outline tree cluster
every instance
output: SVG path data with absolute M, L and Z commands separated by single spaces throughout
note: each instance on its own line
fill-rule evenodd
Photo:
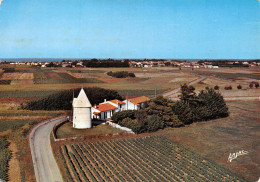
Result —
M 133 73 L 129 73 L 126 71 L 114 72 L 111 71 L 107 72 L 107 75 L 118 78 L 134 77 L 135 77 L 135 74 Z
M 125 60 L 126 61 L 122 61 L 111 59 L 102 60 L 96 59 L 93 59 L 89 60 L 81 60 L 83 61 L 83 65 L 87 67 L 96 67 L 94 68 L 99 67 L 129 67 L 129 61 Z
M 182 124 L 178 118 L 172 111 L 173 102 L 166 99 L 161 96 L 158 96 L 149 103 L 147 107 L 137 111 L 138 110 L 129 110 L 118 112 L 114 114 L 113 115 L 111 119 L 116 123 L 123 126 L 130 128 L 136 133 L 151 132 L 157 131 L 158 129 L 162 129 L 166 127 L 174 127 L 181 126 Z
M 191 86 L 183 85 L 181 87 L 181 93 L 180 100 L 175 103 L 161 96 L 157 97 L 150 102 L 147 107 L 137 111 L 130 110 L 118 112 L 113 115 L 111 119 L 116 123 L 123 126 L 130 128 L 136 133 L 151 132 L 167 127 L 177 127 L 195 122 L 209 120 L 229 116 L 228 108 L 221 94 L 210 88 L 203 90 L 198 94 L 194 93 L 195 89 Z
M 27 102 L 27 103 L 21 105 L 22 109 L 35 110 L 69 110 L 72 108 L 72 104 L 73 94 L 75 98 L 76 97 L 77 97 L 80 91 L 80 89 L 74 89 L 76 90 L 71 90 L 61 91 L 39 99 Z M 97 87 L 90 87 L 88 88 L 84 88 L 84 90 L 89 100 L 92 105 L 98 104 L 104 101 L 104 99 L 112 100 L 115 99 L 122 100 L 122 98 L 118 93 L 117 91 L 109 89 L 105 89 Z
M 232 86 L 231 85 L 229 86 L 225 86 L 224 89 L 227 90 L 232 90 Z
M 189 124 L 193 122 L 210 120 L 223 117 L 227 117 L 229 115 L 228 110 L 228 108 L 224 100 L 222 95 L 218 92 L 217 93 L 214 89 L 208 88 L 208 89 L 200 91 L 198 95 L 194 93 L 192 96 L 186 96 L 183 92 L 181 99 L 175 103 L 173 107 L 173 111 L 184 124 Z M 184 85 L 184 87 L 188 88 L 189 87 Z M 191 91 L 189 92 L 195 92 L 193 91 L 195 90 Z
M 254 81 L 252 81 L 249 85 L 250 88 L 253 88 L 254 85 L 256 89 L 257 88 L 259 87 L 259 83 Z

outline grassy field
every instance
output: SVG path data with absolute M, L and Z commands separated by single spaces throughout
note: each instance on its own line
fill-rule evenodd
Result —
M 159 136 L 148 137 L 135 139 L 123 139 L 106 141 L 90 142 L 77 143 L 64 145 L 61 148 L 64 164 L 68 172 L 70 176 L 69 178 L 64 178 L 65 181 L 137 181 L 214 181 L 245 181 L 240 177 L 239 177 L 220 166 L 216 164 L 203 159 L 179 145 L 175 144 L 165 137 Z
M 118 134 L 122 134 L 126 132 L 122 130 L 121 130 L 105 124 L 100 124 L 92 128 L 88 129 L 76 129 L 72 127 L 72 122 L 69 122 L 62 125 L 57 129 L 56 134 L 56 135 L 58 139 L 60 138 L 79 137 L 96 136 L 100 136 Z

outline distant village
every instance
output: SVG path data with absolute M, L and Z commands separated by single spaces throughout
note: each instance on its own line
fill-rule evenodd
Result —
M 27 65 L 39 67 L 62 67 L 66 68 L 85 67 L 134 67 L 141 68 L 160 67 L 164 67 L 195 68 L 207 68 L 212 69 L 210 68 L 216 69 L 220 67 L 245 67 L 260 66 L 260 60 L 247 60 L 249 61 L 243 60 L 199 60 L 195 61 L 183 60 L 176 60 L 154 59 L 125 59 L 121 60 L 107 59 L 90 59 L 88 60 L 67 60 L 51 62 L 49 61 L 6 61 L 0 60 L 0 64 L 21 65 Z

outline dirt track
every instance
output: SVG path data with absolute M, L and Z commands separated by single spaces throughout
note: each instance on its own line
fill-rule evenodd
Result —
M 55 124 L 61 122 L 62 120 L 66 120 L 66 117 L 61 117 L 52 119 L 40 124 L 34 128 L 30 134 L 30 145 L 32 158 L 35 172 L 36 181 L 39 182 L 61 182 L 63 181 L 58 167 L 53 155 L 49 137 L 53 127 Z
M 175 89 L 166 93 L 162 94 L 163 97 L 168 97 L 169 95 L 169 97 L 174 94 L 175 94 L 180 91 L 180 88 L 176 88 L 178 89 Z M 192 74 L 199 77 L 201 77 L 189 83 L 188 85 L 191 85 L 199 82 L 207 78 L 204 76 L 203 76 L 196 74 Z

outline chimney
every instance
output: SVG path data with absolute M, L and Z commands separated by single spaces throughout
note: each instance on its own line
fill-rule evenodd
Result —
M 96 103 L 94 107 L 96 110 L 97 106 Z
M 117 103 L 118 106 L 118 99 L 116 103 Z
M 104 102 L 106 102 L 106 99 L 104 99 Z

